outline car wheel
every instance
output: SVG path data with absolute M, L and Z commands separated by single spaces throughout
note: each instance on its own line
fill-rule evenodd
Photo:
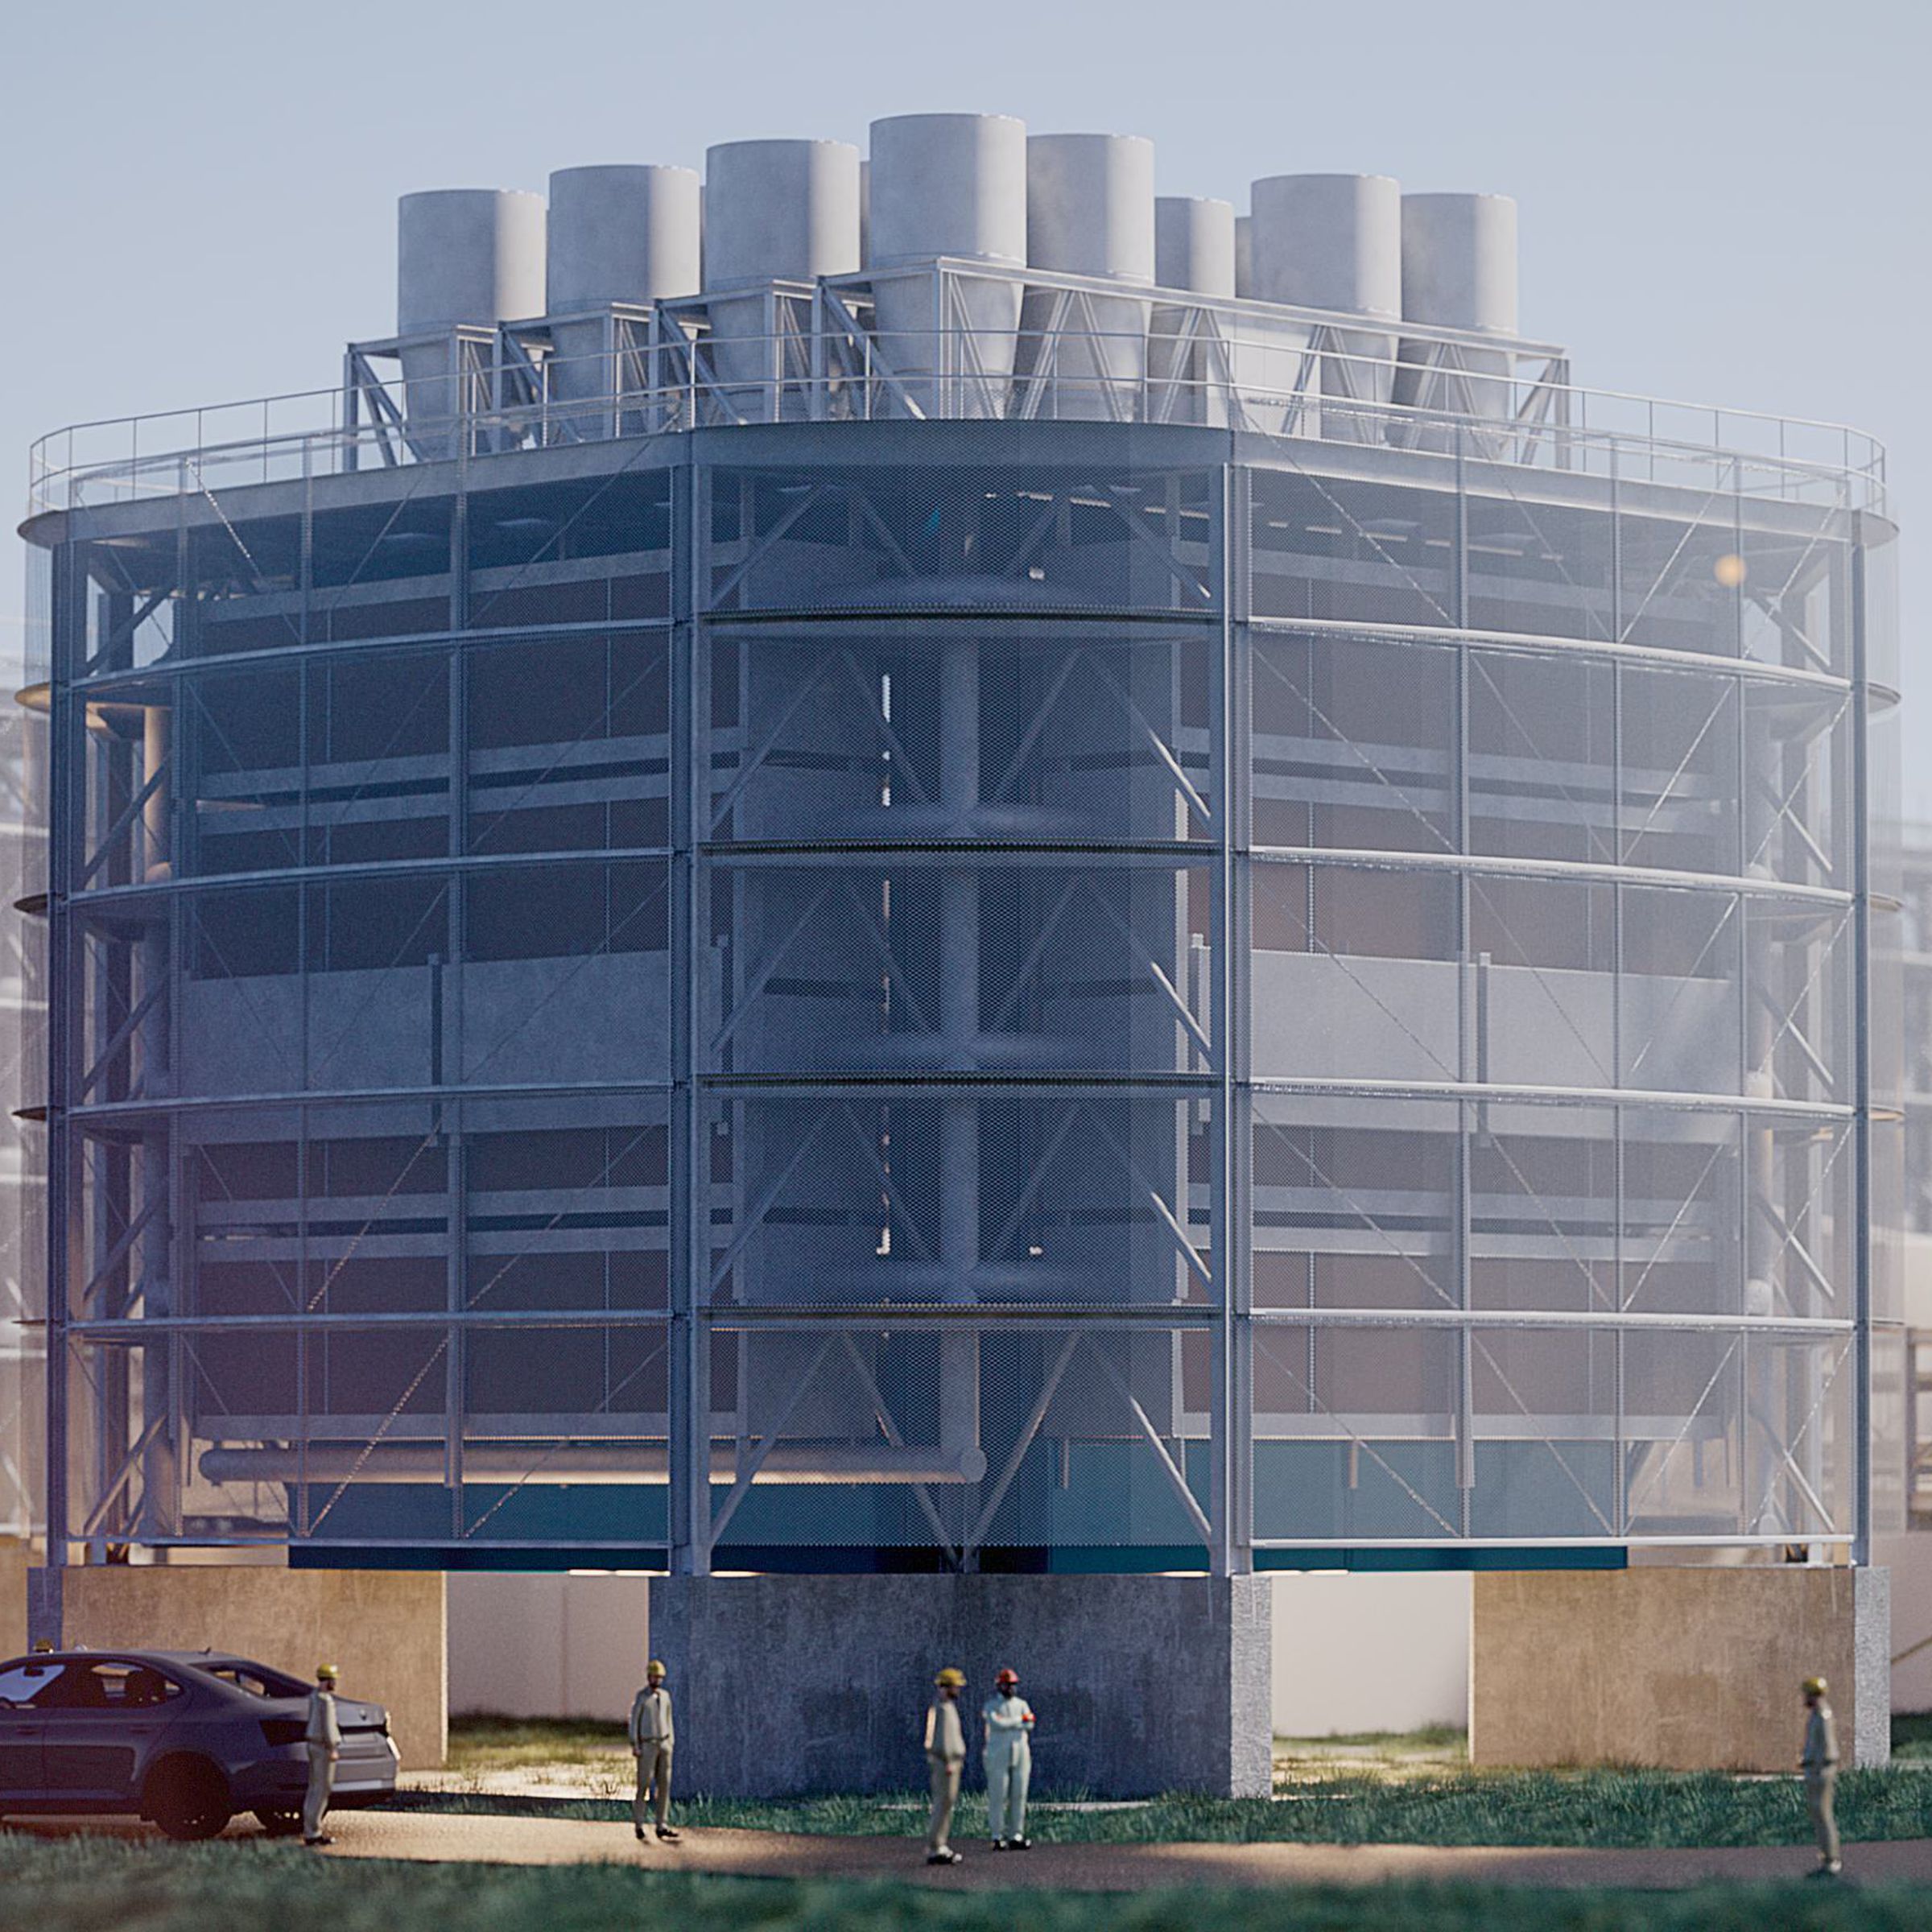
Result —
M 225 1827 L 233 1815 L 226 1783 L 220 1770 L 204 1760 L 178 1758 L 165 1761 L 151 1773 L 143 1792 L 143 1810 L 169 1838 L 188 1842 L 215 1837 Z
M 258 1808 L 254 1814 L 266 1835 L 271 1837 L 286 1837 L 298 1834 L 303 1828 L 302 1814 L 299 1810 L 289 1809 Z

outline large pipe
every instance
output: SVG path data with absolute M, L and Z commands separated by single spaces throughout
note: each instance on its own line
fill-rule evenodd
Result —
M 1141 137 L 1077 134 L 1031 136 L 1027 142 L 1027 225 L 1029 262 L 1033 267 L 1137 289 L 1150 288 L 1155 279 L 1154 157 L 1152 142 Z M 1040 287 L 1029 292 L 1022 315 L 1022 358 L 1048 392 L 1046 413 L 1062 419 L 1133 419 L 1142 409 L 1150 303 L 1144 298 L 1104 296 Z
M 997 417 L 1005 413 L 1013 365 L 1023 287 L 1013 275 L 953 278 L 954 312 L 942 312 L 939 279 L 922 267 L 943 256 L 1009 271 L 1023 268 L 1026 261 L 1028 151 L 1024 123 L 1009 116 L 935 113 L 891 117 L 872 123 L 869 265 L 872 268 L 878 349 L 887 366 L 904 382 L 906 400 L 923 415 Z
M 441 1444 L 389 1443 L 365 1447 L 340 1444 L 212 1447 L 203 1451 L 198 1465 L 203 1480 L 217 1485 L 254 1482 L 443 1484 L 448 1467 Z M 884 1443 L 852 1446 L 780 1443 L 767 1452 L 757 1480 L 770 1484 L 972 1484 L 984 1477 L 987 1459 L 976 1447 L 955 1455 L 910 1445 L 899 1450 Z M 568 1444 L 559 1447 L 467 1445 L 462 1459 L 465 1480 L 494 1483 L 624 1484 L 665 1480 L 670 1467 L 667 1447 L 660 1441 L 614 1445 Z M 729 1485 L 736 1476 L 728 1466 L 712 1482 Z
M 705 275 L 715 371 L 741 416 L 757 420 L 805 412 L 782 394 L 785 376 L 774 281 L 804 282 L 849 274 L 860 266 L 860 180 L 858 150 L 846 142 L 810 139 L 771 139 L 723 143 L 708 150 L 705 205 Z
M 398 206 L 398 336 L 436 338 L 405 345 L 401 353 L 407 410 L 419 456 L 454 454 L 454 430 L 424 438 L 417 434 L 419 424 L 451 421 L 461 410 L 460 353 L 454 332 L 460 326 L 493 326 L 502 320 L 537 317 L 544 311 L 545 204 L 540 196 L 519 190 L 453 189 L 415 192 L 402 197 Z
M 1154 421 L 1222 424 L 1228 421 L 1226 387 L 1229 371 L 1226 343 L 1202 305 L 1162 303 L 1154 305 L 1149 325 L 1149 418 Z M 1236 287 L 1236 223 L 1232 205 L 1224 200 L 1194 197 L 1159 197 L 1155 203 L 1155 273 L 1161 289 L 1190 291 L 1216 302 L 1235 296 Z
M 1402 198 L 1398 184 L 1389 176 L 1323 174 L 1273 176 L 1253 183 L 1253 295 L 1256 299 L 1390 324 L 1385 328 L 1331 327 L 1318 375 L 1322 397 L 1319 433 L 1334 440 L 1381 441 L 1381 415 L 1393 387 L 1396 324 L 1402 316 Z
M 647 306 L 655 301 L 696 295 L 701 289 L 700 178 L 694 170 L 673 165 L 607 165 L 560 169 L 550 176 L 547 285 L 553 357 L 549 372 L 550 394 L 564 400 L 612 396 L 621 385 L 609 310 L 613 304 Z
M 1509 197 L 1488 194 L 1431 193 L 1405 195 L 1402 206 L 1403 312 L 1406 320 L 1507 339 L 1517 333 L 1517 204 Z M 1459 415 L 1505 420 L 1513 413 L 1509 351 L 1411 341 L 1404 344 L 1402 395 L 1418 406 Z

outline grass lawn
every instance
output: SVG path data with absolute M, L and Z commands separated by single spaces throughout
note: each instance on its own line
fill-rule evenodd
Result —
M 1637 1771 L 1476 1772 L 1468 1767 L 1462 1733 L 1443 1728 L 1429 1732 L 1274 1740 L 1278 1798 L 1273 1802 L 1174 1798 L 1102 1809 L 1062 1808 L 1054 1800 L 1084 1798 L 1035 1785 L 1035 1835 L 1069 1842 L 1261 1841 L 1625 1847 L 1803 1845 L 1810 1837 L 1798 1781 Z M 630 1811 L 620 1725 L 466 1717 L 451 1725 L 451 1769 L 464 1773 L 575 1765 L 605 1766 L 609 1781 L 580 1797 L 530 1797 L 472 1790 L 404 1794 L 395 1802 L 407 1809 L 623 1821 Z M 1895 1719 L 1893 1745 L 1903 1769 L 1847 1773 L 1839 1780 L 1839 1819 L 1847 1840 L 1932 1837 L 1932 1717 Z M 902 1796 L 765 1802 L 677 1798 L 682 1823 L 838 1835 L 913 1833 L 925 1814 L 925 1796 L 910 1789 Z M 963 1794 L 958 1831 L 963 1839 L 986 1835 L 983 1793 Z
M 628 1757 L 625 1724 L 584 1719 L 529 1719 L 495 1715 L 470 1715 L 451 1720 L 447 1768 L 452 1772 L 483 1772 L 568 1764 L 599 1764 Z
M 630 1932 L 646 1925 L 698 1932 L 1921 1932 L 1932 1905 L 1925 1892 L 1800 1885 L 1707 1889 L 1679 1894 L 1559 1892 L 1480 1886 L 1338 1888 L 1236 1893 L 1194 1891 L 1085 1896 L 1065 1893 L 947 1894 L 906 1886 L 679 1877 L 602 1866 L 528 1869 L 319 1860 L 295 1848 L 243 1840 L 192 1847 L 81 1836 L 47 1841 L 0 1831 L 0 1927 L 60 1928 L 61 1932 Z

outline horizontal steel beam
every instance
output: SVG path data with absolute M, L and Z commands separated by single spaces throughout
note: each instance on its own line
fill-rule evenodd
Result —
M 442 1484 L 447 1481 L 448 1462 L 443 1446 L 380 1443 L 369 1446 L 218 1447 L 204 1451 L 198 1464 L 203 1479 L 217 1484 L 256 1482 Z M 759 1484 L 972 1484 L 985 1474 L 986 1457 L 977 1447 L 951 1453 L 914 1447 L 897 1450 L 888 1444 L 824 1445 L 778 1443 L 765 1455 L 756 1480 Z M 616 1484 L 668 1480 L 670 1454 L 661 1443 L 611 1447 L 574 1444 L 519 1449 L 464 1445 L 461 1461 L 464 1481 L 543 1484 Z M 712 1485 L 729 1488 L 737 1479 L 729 1466 L 711 1474 Z

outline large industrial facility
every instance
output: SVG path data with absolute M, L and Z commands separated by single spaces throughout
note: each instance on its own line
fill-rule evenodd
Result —
M 314 394 L 61 433 L 38 450 L 31 520 L 47 650 L 23 697 L 46 770 L 46 875 L 22 899 L 47 950 L 45 1078 L 24 1100 L 46 1166 L 45 1561 L 32 1601 L 51 1633 L 104 1573 L 268 1559 L 299 1570 L 644 1569 L 699 1782 L 778 1777 L 790 1733 L 727 1738 L 735 1668 L 753 1653 L 855 1684 L 852 1754 L 793 1780 L 902 1777 L 873 1733 L 943 1649 L 1016 1646 L 1093 1715 L 1084 1779 L 1266 1789 L 1268 1572 L 1472 1568 L 1510 1584 L 1476 1615 L 1534 1624 L 1537 1580 L 1634 1591 L 1668 1624 L 1675 1579 L 1777 1588 L 1843 1653 L 1856 1756 L 1883 1757 L 1885 1600 L 1871 1539 L 1903 1518 L 1898 1069 L 1869 838 L 1895 669 L 1882 452 L 1858 433 L 1579 387 L 1564 349 L 1520 332 L 1513 202 L 1333 174 L 1257 180 L 1249 204 L 1157 196 L 1150 142 L 936 114 L 875 122 L 869 156 L 832 140 L 729 142 L 706 166 L 567 168 L 548 192 L 437 191 L 402 199 L 396 333 L 349 346 L 341 386 Z M 1134 1758 L 1105 1693 L 1162 1653 L 1203 1729 Z M 1490 1737 L 1525 1736 L 1498 1686 Z

